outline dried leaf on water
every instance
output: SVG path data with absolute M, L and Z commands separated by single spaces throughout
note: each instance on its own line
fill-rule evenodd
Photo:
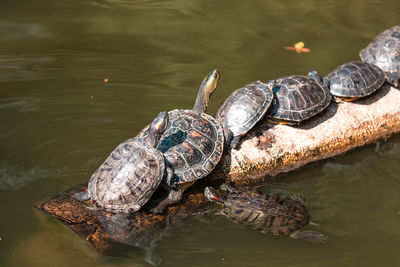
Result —
M 303 47 L 305 46 L 304 42 L 300 41 L 301 42 L 298 42 L 292 47 L 287 46 L 283 47 L 285 50 L 292 50 L 297 52 L 298 53 L 306 53 L 310 52 L 310 49 L 308 48 Z

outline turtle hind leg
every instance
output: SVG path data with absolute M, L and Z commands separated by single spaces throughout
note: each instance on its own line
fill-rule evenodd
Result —
M 176 203 L 180 201 L 182 197 L 183 191 L 183 190 L 179 188 L 180 189 L 170 189 L 168 196 L 163 200 L 155 207 L 150 210 L 152 213 L 159 214 L 163 213 L 165 209 L 165 207 Z
M 84 202 L 90 199 L 90 196 L 88 191 L 81 191 L 83 192 L 78 192 L 73 194 L 72 197 L 77 200 L 83 202 Z
M 400 89 L 399 87 L 400 79 L 400 71 L 396 72 L 390 73 L 385 73 L 385 77 L 387 82 L 392 85 L 396 88 Z
M 307 203 L 307 199 L 300 195 L 296 194 L 293 195 L 289 197 L 291 198 L 291 199 L 298 202 L 303 205 L 306 205 Z
M 323 243 L 327 242 L 328 238 L 328 237 L 319 232 L 308 230 L 304 230 L 306 231 L 297 231 L 291 234 L 290 233 L 290 237 L 294 239 L 298 239 L 305 240 L 317 243 Z

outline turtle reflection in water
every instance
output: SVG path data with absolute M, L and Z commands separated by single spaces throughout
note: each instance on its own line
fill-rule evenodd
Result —
M 111 254 L 124 255 L 124 253 L 132 253 L 132 249 L 143 249 L 145 254 L 143 260 L 153 266 L 158 266 L 161 262 L 161 256 L 157 250 L 157 245 L 163 236 L 164 230 L 168 228 L 171 222 L 168 217 L 166 220 L 158 220 L 153 218 L 147 214 L 142 212 L 138 212 L 127 214 L 117 214 L 107 213 L 99 211 L 95 211 L 96 216 L 101 226 L 114 241 L 117 241 L 117 243 L 105 240 L 106 254 L 110 253 Z
M 265 193 L 261 193 L 255 190 L 239 190 L 227 185 L 223 185 L 224 192 L 221 193 L 210 187 L 206 187 L 204 192 L 205 196 L 209 201 L 216 202 L 223 205 L 222 213 L 236 223 L 248 225 L 262 231 L 264 233 L 268 232 L 277 235 L 283 234 L 295 239 L 302 239 L 319 243 L 324 242 L 328 239 L 323 234 L 318 232 L 307 230 L 299 230 L 309 223 L 309 215 L 305 206 L 306 200 L 300 196 L 296 195 L 287 198 L 276 195 L 270 195 Z

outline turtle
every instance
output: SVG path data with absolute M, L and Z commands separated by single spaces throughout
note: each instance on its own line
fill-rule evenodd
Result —
M 223 127 L 232 133 L 233 139 L 229 143 L 230 148 L 236 148 L 240 140 L 241 136 L 245 135 L 258 121 L 262 119 L 272 103 L 273 95 L 272 91 L 275 85 L 275 81 L 271 80 L 270 82 L 264 83 L 260 81 L 256 81 L 248 84 L 234 91 L 221 105 L 214 116 Z
M 386 81 L 390 84 L 399 89 L 400 79 L 400 25 L 398 25 L 386 30 L 375 37 L 373 41 L 367 45 L 368 46 L 361 50 L 359 54 L 362 61 L 375 65 L 382 69 L 385 74 Z
M 224 129 L 215 118 L 205 113 L 211 95 L 215 90 L 220 77 L 219 70 L 213 70 L 202 82 L 194 105 L 192 110 L 176 109 L 168 112 L 169 120 L 166 130 L 161 137 L 157 149 L 162 152 L 166 160 L 167 164 L 173 171 L 173 175 L 171 180 L 164 179 L 162 183 L 163 187 L 169 191 L 167 197 L 149 211 L 156 213 L 162 213 L 166 206 L 179 202 L 184 191 L 196 181 L 208 175 L 215 167 L 218 163 L 223 153 L 224 143 Z M 138 137 L 143 137 L 147 136 L 149 128 L 145 127 L 139 134 Z
M 163 154 L 155 148 L 163 132 L 165 131 L 168 124 L 168 112 L 162 111 L 158 115 L 151 123 L 146 138 L 141 138 L 133 137 L 119 144 L 93 174 L 90 179 L 88 185 L 88 191 L 78 193 L 73 196 L 80 201 L 92 200 L 97 207 L 108 212 L 117 213 L 132 213 L 138 210 L 147 202 L 158 187 L 164 177 L 172 177 L 172 170 L 166 166 Z
M 314 73 L 310 72 L 307 77 L 299 75 L 294 75 L 277 79 L 275 80 L 276 84 L 273 90 L 274 96 L 271 107 L 266 114 L 267 121 L 275 123 L 294 125 L 298 125 L 303 121 L 308 119 L 320 113 L 328 107 L 332 98 L 328 88 L 321 82 L 319 77 L 314 76 Z
M 368 96 L 380 88 L 381 88 L 385 81 L 385 75 L 382 70 L 375 65 L 359 61 L 350 61 L 352 62 L 345 63 L 339 66 L 323 78 L 323 82 L 329 89 L 332 95 L 336 98 L 342 99 L 346 101 L 353 101 L 361 97 Z
M 228 185 L 222 185 L 223 192 L 220 192 L 211 187 L 205 187 L 204 194 L 207 200 L 222 204 L 222 213 L 231 220 L 237 223 L 246 225 L 259 230 L 264 233 L 271 233 L 274 235 L 288 235 L 292 238 L 297 239 L 302 239 L 314 242 L 324 242 L 328 239 L 323 234 L 315 231 L 307 230 L 299 231 L 310 222 L 310 216 L 306 208 L 306 199 L 298 195 L 293 195 L 289 197 L 285 197 L 273 194 L 262 193 L 254 189 L 237 189 Z

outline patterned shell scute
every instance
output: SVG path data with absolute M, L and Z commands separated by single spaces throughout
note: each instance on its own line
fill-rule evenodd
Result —
M 194 181 L 202 178 L 209 174 L 215 167 L 218 163 L 223 153 L 223 148 L 224 138 L 222 126 L 212 117 L 204 113 L 197 114 L 190 110 L 177 109 L 168 112 L 169 122 L 166 130 L 161 137 L 157 147 L 163 154 L 168 164 L 174 171 L 173 184 L 181 184 Z M 139 132 L 139 137 L 146 136 L 148 127 Z
M 341 65 L 327 75 L 324 79 L 329 80 L 329 87 L 330 91 L 334 96 L 345 97 L 361 97 L 366 96 L 374 92 L 380 88 L 384 84 L 385 80 L 385 76 L 382 70 L 376 66 L 371 64 L 359 61 L 353 61 Z
M 224 203 L 223 211 L 227 217 L 238 223 L 247 225 L 276 235 L 281 234 L 289 234 L 294 232 L 305 226 L 309 221 L 309 214 L 304 204 L 298 201 L 276 195 L 270 195 L 253 190 L 239 190 L 241 191 L 231 193 L 228 195 Z
M 400 26 L 395 26 L 379 34 L 367 47 L 360 51 L 360 56 L 363 61 L 377 66 L 385 72 L 396 72 L 400 71 Z
M 282 78 L 276 80 L 276 84 L 274 90 L 274 97 L 271 108 L 267 112 L 267 116 L 273 119 L 292 121 L 298 123 L 311 117 L 319 113 L 329 106 L 332 97 L 328 89 L 323 84 L 304 76 L 295 75 Z
M 216 113 L 215 118 L 225 127 L 231 130 L 234 136 L 239 136 L 248 132 L 264 115 L 272 103 L 273 95 L 272 91 L 263 83 L 259 81 L 256 81 L 236 90 L 225 100 Z
M 91 198 L 95 201 L 96 205 L 110 212 L 123 213 L 130 213 L 138 210 L 144 205 L 154 192 L 159 185 L 164 174 L 165 166 L 164 158 L 161 152 L 150 146 L 139 138 L 132 138 L 123 142 L 116 147 L 101 166 L 95 172 L 90 179 L 88 186 L 88 190 Z

